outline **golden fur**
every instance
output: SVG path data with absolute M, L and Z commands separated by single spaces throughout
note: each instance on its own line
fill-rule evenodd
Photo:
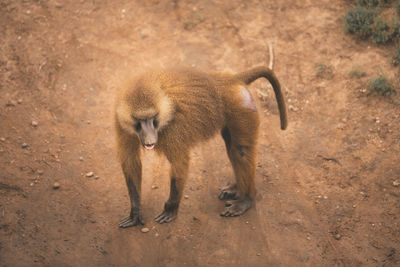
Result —
M 266 77 L 273 86 L 277 99 L 281 120 L 281 128 L 285 129 L 287 125 L 286 108 L 278 80 L 270 69 L 263 67 L 259 67 L 235 75 L 223 73 L 208 74 L 190 69 L 162 70 L 151 71 L 127 82 L 118 95 L 116 105 L 116 120 L 117 140 L 120 160 L 126 179 L 131 199 L 131 222 L 128 217 L 123 220 L 125 227 L 141 223 L 140 212 L 140 191 L 141 183 L 140 140 L 133 127 L 137 121 L 155 118 L 160 122 L 157 129 L 158 139 L 154 150 L 165 154 L 171 165 L 171 195 L 165 206 L 164 211 L 156 220 L 160 222 L 168 222 L 175 218 L 184 185 L 187 177 L 190 149 L 200 142 L 208 139 L 218 133 L 222 133 L 226 146 L 228 155 L 233 167 L 235 175 L 237 192 L 226 191 L 236 198 L 239 204 L 234 203 L 232 208 L 228 208 L 224 216 L 234 216 L 239 215 L 247 210 L 255 194 L 254 180 L 259 117 L 252 99 L 245 86 L 260 77 Z M 225 193 L 221 199 L 230 194 Z M 134 201 L 135 196 L 138 200 Z

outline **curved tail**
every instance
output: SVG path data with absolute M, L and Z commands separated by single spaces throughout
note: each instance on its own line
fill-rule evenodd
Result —
M 282 93 L 281 87 L 279 82 L 273 71 L 267 67 L 262 66 L 256 67 L 246 71 L 234 75 L 234 78 L 243 82 L 247 85 L 251 83 L 259 78 L 263 77 L 267 79 L 271 84 L 274 90 L 280 114 L 281 127 L 282 131 L 286 129 L 288 124 L 287 117 L 287 112 L 284 97 Z

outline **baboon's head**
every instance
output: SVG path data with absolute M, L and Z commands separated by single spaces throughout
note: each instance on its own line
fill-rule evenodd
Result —
M 157 143 L 158 139 L 158 132 L 164 127 L 165 127 L 172 118 L 173 112 L 173 107 L 172 102 L 160 87 L 160 84 L 152 76 L 153 80 L 143 78 L 130 84 L 121 94 L 117 100 L 116 111 L 117 120 L 122 129 L 126 131 L 130 134 L 136 134 L 139 138 L 143 146 L 147 149 L 153 149 Z

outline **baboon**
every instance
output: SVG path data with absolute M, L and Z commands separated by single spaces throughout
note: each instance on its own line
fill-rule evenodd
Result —
M 259 117 L 253 97 L 245 86 L 262 77 L 268 79 L 274 90 L 279 110 L 282 130 L 287 128 L 287 114 L 284 99 L 279 82 L 272 70 L 266 67 L 258 67 L 237 74 L 219 73 L 209 74 L 191 69 L 181 69 L 149 71 L 127 82 L 117 96 L 115 115 L 115 122 L 119 156 L 129 193 L 131 205 L 130 215 L 120 221 L 119 227 L 123 228 L 142 224 L 140 204 L 141 189 L 142 167 L 140 156 L 142 147 L 148 150 L 153 149 L 157 152 L 163 153 L 171 164 L 170 177 L 170 195 L 164 206 L 164 210 L 154 220 L 159 223 L 168 223 L 176 218 L 183 190 L 188 174 L 189 159 L 190 149 L 200 142 L 209 139 L 219 132 L 224 139 L 228 156 L 234 171 L 236 184 L 223 189 L 219 195 L 220 200 L 229 200 L 221 216 L 237 216 L 242 214 L 250 208 L 256 192 L 254 183 L 256 164 L 256 150 L 259 122 Z

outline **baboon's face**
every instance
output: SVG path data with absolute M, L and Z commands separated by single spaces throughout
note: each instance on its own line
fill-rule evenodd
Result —
M 157 118 L 159 116 L 157 115 L 147 119 L 141 119 L 133 118 L 133 123 L 134 121 L 133 127 L 140 140 L 142 144 L 145 148 L 150 150 L 153 149 L 157 142 L 158 138 L 158 132 L 159 122 Z

